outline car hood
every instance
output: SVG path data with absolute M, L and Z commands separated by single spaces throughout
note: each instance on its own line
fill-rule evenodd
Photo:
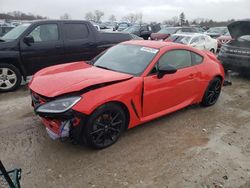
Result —
M 154 40 L 159 40 L 168 38 L 170 35 L 171 34 L 157 33 L 152 33 L 151 35 L 151 39 Z
M 245 20 L 241 21 L 237 21 L 232 23 L 227 26 L 231 36 L 232 36 L 232 38 L 236 39 L 242 36 L 246 35 L 250 35 L 250 20 Z
M 90 65 L 83 62 L 75 62 L 77 63 L 72 63 L 54 66 L 46 68 L 36 73 L 31 81 L 29 86 L 31 90 L 43 96 L 48 97 L 55 97 L 64 94 L 68 93 L 75 92 L 88 88 L 92 86 L 100 87 L 105 86 L 105 84 L 115 83 L 129 79 L 133 77 L 132 75 L 117 72 L 95 67 Z
M 7 51 L 12 49 L 15 48 L 15 44 L 16 46 L 15 42 L 11 41 L 1 41 L 0 39 L 0 51 Z

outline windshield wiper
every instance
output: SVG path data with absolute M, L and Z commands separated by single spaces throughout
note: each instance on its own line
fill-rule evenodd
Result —
M 0 38 L 0 42 L 4 42 L 6 41 Z
M 108 70 L 113 70 L 111 69 L 110 68 L 98 65 L 96 65 L 96 67 Z

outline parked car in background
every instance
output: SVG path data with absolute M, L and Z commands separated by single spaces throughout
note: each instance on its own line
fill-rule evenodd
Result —
M 15 27 L 11 26 L 0 26 L 0 37 L 1 37 L 7 33 Z
M 152 41 L 153 40 L 164 40 L 166 39 L 173 34 L 178 33 L 184 33 L 188 32 L 189 33 L 194 32 L 198 32 L 195 28 L 191 27 L 165 27 L 167 28 L 162 28 L 162 29 L 155 33 L 152 33 L 150 37 Z
M 131 33 L 129 33 L 133 40 L 145 40 L 143 38 L 138 36 Z
M 117 31 L 121 32 L 122 31 L 131 26 L 132 25 L 126 22 L 122 22 L 118 24 L 118 26 Z
M 115 22 L 103 22 L 99 24 L 101 30 L 104 31 L 108 31 L 108 32 L 112 31 L 116 31 L 118 26 L 117 27 L 117 23 Z
M 211 52 L 214 53 L 217 51 L 217 45 L 218 47 L 217 41 L 218 40 L 214 39 L 207 35 L 198 33 L 182 33 L 178 34 L 174 34 L 169 37 L 166 41 L 169 41 L 177 43 L 184 44 L 191 46 L 200 50 L 206 50 Z
M 126 28 L 128 29 L 123 30 L 124 33 L 131 33 L 138 36 L 143 38 L 144 40 L 148 40 L 149 36 L 150 38 L 151 33 L 156 32 L 160 30 L 160 25 L 158 24 L 154 25 L 134 25 L 130 27 Z
M 26 76 L 32 75 L 37 71 L 43 68 L 54 65 L 69 62 L 84 60 L 90 60 L 103 51 L 117 43 L 133 39 L 129 34 L 123 33 L 112 33 L 98 32 L 96 28 L 88 21 L 58 20 L 46 20 L 40 21 L 26 23 L 18 26 L 3 36 L 0 40 L 0 91 L 11 91 L 17 89 L 20 85 L 22 76 L 25 80 Z
M 125 130 L 178 110 L 193 104 L 200 104 L 203 106 L 211 106 L 215 104 L 219 98 L 224 79 L 224 71 L 221 64 L 213 54 L 195 49 L 188 46 L 179 44 L 154 41 L 130 41 L 119 44 L 109 49 L 95 59 L 89 64 L 83 62 L 79 62 L 55 66 L 44 69 L 35 74 L 29 86 L 31 91 L 32 103 L 35 111 L 41 118 L 50 137 L 54 139 L 58 139 L 64 137 L 70 137 L 74 139 L 79 143 L 84 143 L 94 148 L 99 149 L 105 148 L 115 143 L 120 137 Z
M 228 29 L 230 33 L 230 34 L 234 40 L 232 40 L 228 43 L 223 45 L 219 53 L 218 57 L 226 70 L 231 70 L 240 72 L 244 74 L 250 75 L 250 20 L 244 20 L 242 21 L 237 21 L 232 23 L 228 25 Z
M 232 39 L 231 34 L 230 36 L 229 30 L 226 34 L 221 36 L 217 38 L 218 46 L 218 52 L 222 46 L 223 45 L 229 43 Z
M 228 31 L 227 27 L 211 27 L 211 28 L 207 30 L 204 34 L 206 34 L 212 37 L 213 38 L 217 38 L 221 36 L 226 34 Z
M 90 21 L 91 24 L 99 31 L 101 31 L 100 27 L 97 23 Z

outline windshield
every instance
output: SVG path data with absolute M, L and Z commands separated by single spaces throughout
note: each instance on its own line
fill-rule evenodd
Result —
M 172 34 L 176 32 L 177 30 L 177 28 L 164 28 L 159 31 L 157 32 L 159 33 L 168 34 Z
M 119 27 L 124 27 L 122 28 L 127 27 L 129 26 L 126 24 L 120 24 Z
M 124 32 L 131 33 L 135 32 L 140 30 L 140 26 L 133 26 L 126 28 L 124 31 Z
M 142 74 L 148 65 L 149 65 L 152 60 L 156 55 L 158 51 L 158 49 L 151 48 L 140 46 L 135 45 L 119 44 L 109 49 L 102 55 L 96 59 L 94 60 L 93 65 L 102 68 L 120 72 L 130 74 L 136 76 Z
M 207 30 L 207 33 L 220 33 L 221 34 L 222 33 L 226 33 L 228 31 L 227 28 L 221 27 L 212 27 L 214 28 L 209 28 L 211 29 Z
M 3 36 L 4 37 L 0 38 L 6 41 L 9 41 L 17 39 L 27 28 L 28 27 L 29 27 L 31 23 L 26 23 L 21 25 L 20 25 L 14 28 Z
M 224 35 L 227 36 L 231 36 L 229 32 L 229 31 Z
M 176 43 L 185 44 L 189 44 L 189 42 L 191 38 L 192 37 L 186 36 L 181 36 L 173 35 L 169 37 L 169 40 Z

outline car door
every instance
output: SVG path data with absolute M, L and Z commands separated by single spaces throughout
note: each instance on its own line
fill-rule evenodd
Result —
M 68 62 L 84 60 L 90 60 L 98 54 L 97 51 L 97 45 L 95 40 L 93 36 L 93 31 L 91 34 L 91 31 L 86 22 L 64 22 L 63 25 L 64 40 L 65 54 L 65 61 Z
M 191 103 L 194 99 L 196 95 L 197 91 L 197 76 L 198 72 L 196 68 L 192 64 L 192 60 L 190 51 L 179 49 L 181 50 L 175 50 L 169 51 L 162 55 L 151 74 L 144 78 L 144 87 L 143 110 L 143 116 L 145 117 L 168 109 L 181 108 Z M 157 67 L 166 64 L 173 67 L 177 69 L 177 72 L 173 74 L 168 74 L 163 77 L 159 79 L 157 76 Z
M 63 42 L 61 38 L 61 35 L 59 31 L 59 27 L 58 23 L 41 23 L 43 24 L 34 25 L 30 32 L 26 35 L 24 37 L 20 42 L 20 48 L 21 56 L 23 63 L 28 75 L 32 75 L 33 74 L 37 71 L 41 69 L 49 66 L 58 64 L 63 62 Z M 27 35 L 35 40 L 31 43 L 26 43 L 25 44 L 24 39 Z

